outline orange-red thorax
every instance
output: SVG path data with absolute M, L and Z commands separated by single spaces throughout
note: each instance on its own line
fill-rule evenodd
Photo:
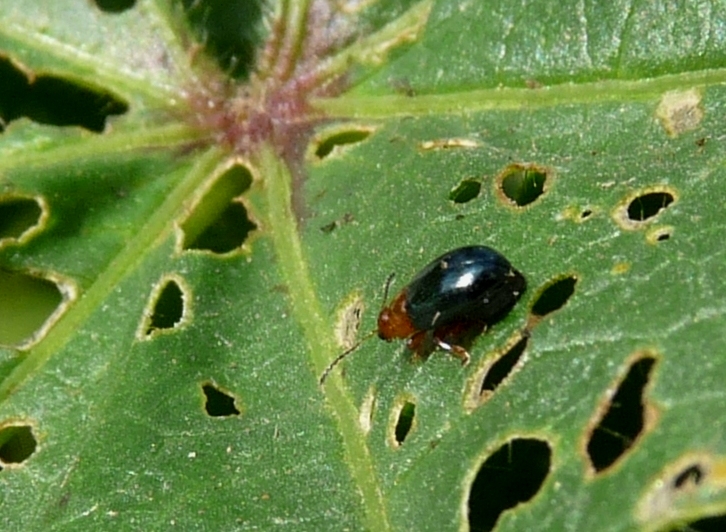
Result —
M 387 307 L 383 308 L 378 317 L 378 335 L 380 339 L 390 341 L 395 338 L 408 338 L 418 331 L 409 318 L 406 308 L 406 291 L 402 290 Z

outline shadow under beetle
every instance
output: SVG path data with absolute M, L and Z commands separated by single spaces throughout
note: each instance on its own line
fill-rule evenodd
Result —
M 451 251 L 435 259 L 424 268 L 380 311 L 377 322 L 377 335 L 383 340 L 406 339 L 407 347 L 422 357 L 429 337 L 434 346 L 447 351 L 461 360 L 463 365 L 469 364 L 470 356 L 465 348 L 446 339 L 457 338 L 473 329 L 484 331 L 509 313 L 526 289 L 526 280 L 520 272 L 513 268 L 507 259 L 494 249 L 484 246 L 466 246 Z M 364 339 L 334 359 L 320 377 L 320 385 L 337 364 L 360 345 Z M 391 280 L 391 275 L 386 286 L 386 293 Z

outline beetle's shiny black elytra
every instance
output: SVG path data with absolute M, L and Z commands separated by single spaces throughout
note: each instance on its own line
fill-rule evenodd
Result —
M 424 348 L 426 338 L 430 336 L 435 345 L 460 358 L 464 365 L 468 363 L 470 357 L 465 348 L 446 341 L 474 328 L 484 330 L 507 315 L 512 309 L 526 289 L 526 280 L 520 272 L 513 268 L 507 259 L 494 249 L 484 246 L 466 246 L 451 251 L 435 259 L 424 268 L 380 312 L 377 323 L 377 334 L 382 340 L 405 339 L 409 348 L 420 356 Z M 320 379 L 321 385 L 332 368 L 348 354 L 357 348 L 359 344 L 337 357 L 325 370 Z
M 523 275 L 512 267 L 508 260 L 494 249 L 484 246 L 468 246 L 453 250 L 439 257 L 426 266 L 380 313 L 378 319 L 378 335 L 382 340 L 407 339 L 408 347 L 418 353 L 427 334 L 431 332 L 435 344 L 460 358 L 465 365 L 470 357 L 464 348 L 444 342 L 444 338 L 477 326 L 488 327 L 508 314 L 526 289 L 526 281 Z

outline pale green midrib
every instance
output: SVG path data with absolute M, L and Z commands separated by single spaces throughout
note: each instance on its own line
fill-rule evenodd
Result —
M 644 101 L 657 99 L 665 92 L 695 88 L 726 83 L 726 68 L 669 75 L 641 80 L 611 80 L 583 83 L 569 83 L 536 89 L 516 88 L 500 88 L 473 90 L 416 96 L 394 95 L 345 95 L 335 98 L 318 98 L 313 101 L 313 105 L 330 117 L 361 118 L 389 118 L 394 116 L 411 115 L 457 114 L 481 111 L 532 109 L 571 104 Z
M 282 48 L 289 47 L 291 54 L 282 64 L 291 65 L 283 76 L 284 79 L 293 74 L 294 67 L 299 61 L 303 45 L 305 39 L 310 7 L 310 0 L 298 0 L 292 2 L 288 14 L 289 18 L 286 24 L 285 41 Z M 279 62 L 280 57 L 276 58 Z
M 134 236 L 88 290 L 80 297 L 51 329 L 47 335 L 8 376 L 0 385 L 0 403 L 4 402 L 12 392 L 35 374 L 46 362 L 68 342 L 119 283 L 147 257 L 150 250 L 164 242 L 172 232 L 174 221 L 182 210 L 183 205 L 210 174 L 222 155 L 222 150 L 212 149 L 199 158 L 198 162 L 182 181 L 174 188 L 148 221 Z
M 330 334 L 330 326 L 322 313 L 308 269 L 299 238 L 296 221 L 291 204 L 291 177 L 288 169 L 267 145 L 260 151 L 260 168 L 265 176 L 265 187 L 269 213 L 269 223 L 280 270 L 288 288 L 294 316 L 303 329 L 315 370 L 318 375 L 337 353 Z M 354 482 L 361 491 L 365 511 L 366 529 L 377 532 L 384 532 L 391 529 L 368 447 L 357 423 L 358 415 L 355 405 L 342 387 L 342 382 L 337 375 L 331 375 L 321 392 L 325 392 L 330 407 L 336 419 L 345 450 L 346 457 Z
M 36 167 L 61 165 L 82 160 L 97 158 L 101 154 L 114 154 L 151 149 L 172 149 L 177 146 L 187 145 L 202 137 L 199 131 L 186 125 L 174 124 L 166 126 L 155 127 L 141 131 L 128 129 L 112 135 L 96 134 L 90 137 L 80 136 L 49 140 L 48 144 L 44 143 L 36 145 L 29 143 L 24 144 L 15 151 L 6 149 L 0 144 L 0 171 L 9 172 L 16 168 Z

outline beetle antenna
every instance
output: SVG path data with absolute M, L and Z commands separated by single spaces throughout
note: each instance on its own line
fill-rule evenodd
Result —
M 319 379 L 319 385 L 322 386 L 330 372 L 334 369 L 334 367 L 346 357 L 353 352 L 359 348 L 362 343 L 375 334 L 378 330 L 373 330 L 367 334 L 351 347 L 336 357 L 325 369 L 321 375 Z
M 388 277 L 385 285 L 384 292 L 383 302 L 381 308 L 383 309 L 385 306 L 388 299 L 389 289 L 395 276 L 395 272 L 392 272 Z
M 359 348 L 362 343 L 378 332 L 376 328 L 375 330 L 371 331 L 364 336 L 356 343 L 351 347 L 336 357 L 325 369 L 319 379 L 319 385 L 322 386 L 330 372 L 334 369 L 334 367 L 350 354 Z M 381 309 L 385 307 L 388 296 L 390 286 L 395 276 L 395 272 L 392 272 L 388 277 L 385 285 L 383 301 Z

